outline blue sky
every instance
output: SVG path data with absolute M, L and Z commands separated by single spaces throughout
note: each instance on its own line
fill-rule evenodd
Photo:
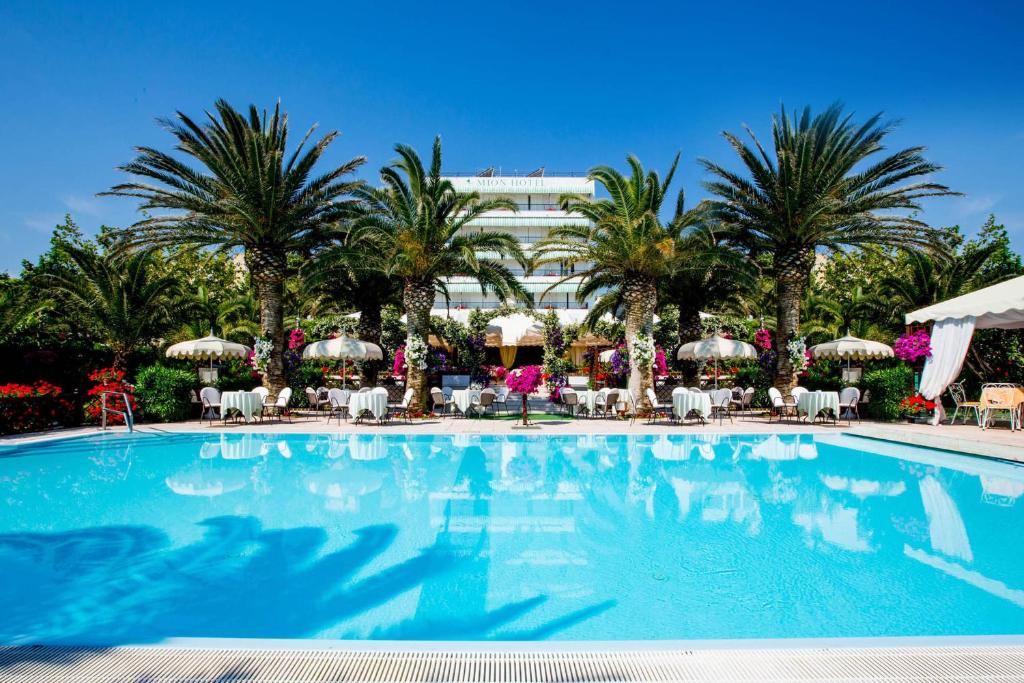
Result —
M 683 160 L 678 178 L 694 200 L 701 198 L 699 156 L 736 164 L 719 133 L 748 124 L 763 135 L 778 105 L 823 107 L 838 98 L 862 118 L 879 110 L 902 122 L 890 146 L 926 145 L 929 158 L 947 167 L 938 178 L 966 196 L 930 202 L 923 218 L 935 225 L 960 224 L 970 233 L 992 212 L 1010 229 L 1016 249 L 1024 250 L 1024 46 L 1019 35 L 1024 9 L 1011 3 L 811 3 L 502 3 L 279 3 L 51 3 L 8 0 L 0 6 L 0 90 L 5 98 L 0 138 L 0 268 L 17 272 L 20 261 L 44 250 L 51 230 L 67 211 L 90 234 L 101 224 L 128 225 L 138 216 L 131 200 L 94 196 L 122 178 L 114 167 L 130 159 L 135 144 L 169 148 L 169 138 L 153 121 L 178 109 L 197 115 L 222 96 L 238 106 L 282 101 L 296 130 L 318 122 L 322 130 L 341 130 L 327 161 L 367 155 L 363 178 L 372 179 L 400 140 L 426 152 L 435 133 L 443 134 L 446 169 L 469 171 L 492 165 L 513 169 L 584 170 L 597 163 L 621 164 L 628 152 L 661 169 L 681 150 Z

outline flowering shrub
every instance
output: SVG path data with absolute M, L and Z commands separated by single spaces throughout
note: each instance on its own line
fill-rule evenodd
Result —
M 125 372 L 111 368 L 105 368 L 96 370 L 89 374 L 88 379 L 95 384 L 87 392 L 87 401 L 84 406 L 84 414 L 87 421 L 96 423 L 101 421 L 102 407 L 102 393 L 107 391 L 127 394 L 129 404 L 134 415 L 137 409 L 133 386 L 124 381 Z M 117 410 L 124 410 L 124 400 L 120 395 L 107 396 L 107 407 Z M 124 424 L 124 416 L 108 413 L 107 424 Z
M 660 377 L 668 375 L 668 368 L 666 356 L 664 351 L 661 347 L 657 347 L 654 360 L 654 374 Z
M 429 348 L 426 342 L 422 338 L 417 335 L 410 335 L 407 341 L 404 352 L 406 367 L 415 367 L 421 370 L 426 370 L 428 366 L 428 360 Z
M 529 394 L 535 392 L 540 386 L 542 382 L 542 368 L 538 365 L 530 365 L 514 369 L 508 373 L 506 381 L 507 387 L 514 392 L 524 394 Z
M 17 384 L 0 385 L 0 434 L 5 434 L 38 431 L 51 427 L 56 423 L 63 424 L 71 422 L 72 403 L 60 397 L 63 389 L 45 381 L 40 380 L 31 385 Z
M 805 370 L 809 363 L 809 355 L 806 349 L 805 339 L 801 337 L 790 340 L 786 345 L 791 363 L 795 370 L 800 371 Z
M 633 357 L 640 369 L 645 370 L 652 367 L 654 361 L 656 349 L 654 341 L 652 337 L 641 333 L 636 336 L 633 341 Z
M 392 374 L 397 377 L 405 377 L 407 369 L 407 364 L 404 345 L 397 347 L 395 352 L 392 370 Z
M 253 350 L 249 355 L 249 362 L 252 367 L 261 372 L 265 372 L 267 368 L 272 351 L 273 346 L 272 341 L 268 338 L 259 336 L 255 338 Z
M 893 348 L 895 356 L 907 362 L 914 362 L 921 358 L 926 358 L 931 356 L 930 336 L 925 330 L 917 330 L 917 331 L 902 335 L 896 341 Z
M 493 367 L 491 373 L 493 378 L 497 381 L 501 381 L 505 379 L 508 373 L 508 369 L 503 366 L 497 365 Z
M 615 377 L 616 381 L 624 381 L 630 372 L 630 360 L 628 350 L 624 344 L 619 344 L 611 356 L 610 370 L 609 374 Z
M 772 336 L 771 331 L 765 328 L 760 328 L 755 332 L 754 341 L 755 345 L 765 351 L 772 349 Z
M 300 328 L 295 328 L 290 331 L 288 344 L 288 348 L 293 351 L 301 347 L 305 344 L 305 338 L 304 331 Z
M 905 414 L 912 415 L 921 415 L 932 412 L 936 407 L 936 402 L 925 399 L 921 394 L 916 394 L 905 398 L 900 403 L 900 407 Z
M 507 374 L 506 385 L 512 391 L 521 394 L 522 403 L 521 418 L 523 425 L 529 424 L 528 415 L 528 395 L 536 391 L 543 381 L 542 367 L 537 365 L 530 365 L 514 369 Z

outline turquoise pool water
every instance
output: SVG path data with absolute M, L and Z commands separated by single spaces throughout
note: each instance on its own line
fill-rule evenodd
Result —
M 576 640 L 772 638 L 1024 634 L 1024 469 L 1008 464 L 839 435 L 653 436 L 248 435 L 244 434 L 103 435 L 0 451 L 0 642 L 95 643 L 154 642 L 171 636 L 335 639 Z

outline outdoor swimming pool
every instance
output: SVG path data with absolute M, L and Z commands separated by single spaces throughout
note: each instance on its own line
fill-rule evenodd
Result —
M 217 637 L 422 640 L 630 640 L 1024 634 L 1024 467 L 842 435 L 509 436 L 321 434 L 202 434 L 103 435 L 0 450 L 0 643 L 152 643 L 170 637 Z

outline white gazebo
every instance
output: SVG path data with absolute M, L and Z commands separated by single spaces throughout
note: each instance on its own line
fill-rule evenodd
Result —
M 926 361 L 921 378 L 919 391 L 927 400 L 936 400 L 960 374 L 974 330 L 995 328 L 1004 329 L 1024 328 L 1024 275 L 910 313 L 905 316 L 906 325 L 934 322 L 931 337 L 931 355 Z M 937 424 L 944 417 L 940 402 L 932 424 Z

